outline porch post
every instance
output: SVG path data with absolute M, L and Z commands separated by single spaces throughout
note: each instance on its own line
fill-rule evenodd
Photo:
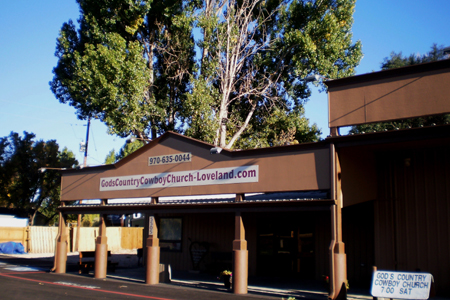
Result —
M 67 243 L 66 220 L 66 216 L 60 212 L 59 215 L 59 222 L 58 235 L 56 241 L 55 265 L 55 273 L 66 273 L 67 253 Z M 64 206 L 64 203 L 61 204 Z
M 329 297 L 331 299 L 347 299 L 347 294 L 346 286 L 347 280 L 347 260 L 345 250 L 345 245 L 342 240 L 342 216 L 343 198 L 341 184 L 341 168 L 338 154 L 337 154 L 334 144 L 330 144 L 331 164 L 331 177 L 332 181 L 331 186 L 331 198 L 336 202 L 331 207 L 332 241 L 330 247 L 330 288 L 331 286 Z
M 106 229 L 106 225 L 105 221 L 106 215 L 102 214 L 100 216 L 99 235 L 96 240 L 95 257 L 95 261 L 94 278 L 101 279 L 106 278 L 107 272 L 107 261 L 108 257 L 107 244 Z M 102 199 L 102 204 L 100 205 L 105 205 L 107 201 L 106 199 Z
M 159 275 L 160 255 L 160 251 L 158 235 L 158 230 L 157 225 L 154 214 L 146 214 L 146 221 L 149 227 L 149 233 L 148 237 L 146 241 L 146 284 L 159 284 Z
M 247 294 L 248 288 L 248 257 L 247 242 L 245 239 L 245 229 L 242 216 L 240 212 L 236 212 L 235 217 L 235 239 L 233 242 L 233 266 L 232 285 L 234 294 Z

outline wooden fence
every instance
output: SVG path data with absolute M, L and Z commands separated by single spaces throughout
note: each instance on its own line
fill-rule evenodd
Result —
M 33 226 L 27 227 L 0 227 L 0 243 L 9 242 L 13 242 L 22 243 L 26 251 L 32 253 L 54 253 L 58 231 L 58 227 Z M 106 232 L 108 247 L 108 251 L 115 251 L 123 249 L 135 249 L 142 248 L 143 232 L 143 227 L 108 227 Z M 80 232 L 79 251 L 95 251 L 95 241 L 98 235 L 98 228 L 90 227 L 81 227 Z M 76 251 L 75 247 L 77 232 L 77 227 L 72 228 L 67 228 L 68 243 L 70 246 L 69 251 Z
M 27 250 L 32 253 L 52 253 L 55 251 L 56 243 L 56 238 L 58 234 L 58 227 L 33 226 L 29 226 L 29 236 L 30 246 Z M 67 229 L 67 233 L 69 237 L 69 229 Z
M 30 227 L 0 227 L 0 243 L 11 242 L 22 243 L 23 247 L 24 245 L 25 250 L 29 250 L 29 239 L 28 228 Z

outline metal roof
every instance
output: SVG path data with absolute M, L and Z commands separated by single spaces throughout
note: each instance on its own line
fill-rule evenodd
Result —
M 321 191 L 305 191 L 301 192 L 288 192 L 266 193 L 258 193 L 246 194 L 245 198 L 242 202 L 260 202 L 283 201 L 291 201 L 322 200 L 327 199 L 327 192 Z M 235 194 L 221 194 L 219 195 L 206 195 L 174 197 L 160 197 L 157 205 L 190 204 L 222 203 L 235 203 Z M 107 206 L 120 206 L 143 205 L 147 205 L 151 204 L 151 198 L 134 198 L 129 199 L 109 199 Z M 100 206 L 100 200 L 90 200 L 80 204 L 67 205 L 64 207 Z
M 328 193 L 324 191 L 308 191 L 304 192 L 285 192 L 252 194 L 247 194 L 242 202 L 235 202 L 235 194 L 180 197 L 161 197 L 158 203 L 152 204 L 148 198 L 130 199 L 112 199 L 106 205 L 87 203 L 68 205 L 59 207 L 60 210 L 69 213 L 75 213 L 98 212 L 110 214 L 126 214 L 134 212 L 153 211 L 173 212 L 177 210 L 183 210 L 187 209 L 191 212 L 196 212 L 199 210 L 208 209 L 217 212 L 223 211 L 226 212 L 238 209 L 243 209 L 248 211 L 252 211 L 261 207 L 269 207 L 282 209 L 286 209 L 286 207 L 303 203 L 323 205 L 322 201 L 329 204 Z

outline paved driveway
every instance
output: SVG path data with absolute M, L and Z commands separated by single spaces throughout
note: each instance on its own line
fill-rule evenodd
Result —
M 67 274 L 56 274 L 48 271 L 54 266 L 52 260 L 35 258 L 31 259 L 19 258 L 0 255 L 0 299 L 28 299 L 32 300 L 47 299 L 62 299 L 66 300 L 77 299 L 163 299 L 171 300 L 196 299 L 216 299 L 220 300 L 235 299 L 281 299 L 287 293 L 269 292 L 262 290 L 255 290 L 246 295 L 234 295 L 219 284 L 203 282 L 196 282 L 179 280 L 169 284 L 160 284 L 151 286 L 143 284 L 136 278 L 127 279 L 123 270 L 114 274 L 112 278 L 102 279 L 95 279 L 90 275 L 78 275 L 76 265 L 68 264 Z M 309 295 L 312 297 L 301 297 L 305 299 L 326 299 L 325 295 Z

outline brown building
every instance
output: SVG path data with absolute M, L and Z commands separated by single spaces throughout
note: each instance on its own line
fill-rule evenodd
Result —
M 212 271 L 229 265 L 233 267 L 233 292 L 241 294 L 247 292 L 247 277 L 253 275 L 285 276 L 319 280 L 329 274 L 331 283 L 330 298 L 335 299 L 343 293 L 347 277 L 353 286 L 370 286 L 372 265 L 384 270 L 421 271 L 433 274 L 438 295 L 450 295 L 450 220 L 450 125 L 444 125 L 343 136 L 339 136 L 339 127 L 446 113 L 450 113 L 450 60 L 431 63 L 329 81 L 329 124 L 332 135 L 321 142 L 241 151 L 220 150 L 211 145 L 170 132 L 163 135 L 116 164 L 62 172 L 62 201 L 102 199 L 102 205 L 64 205 L 60 207 L 61 215 L 73 213 L 128 214 L 137 212 L 146 214 L 145 226 L 147 269 L 147 284 L 158 283 L 159 262 L 170 263 L 173 269 L 187 270 L 195 268 Z M 103 221 L 97 241 L 95 277 L 100 278 L 106 276 L 105 254 L 107 242 Z M 58 236 L 57 272 L 65 272 L 65 235 Z M 149 198 L 148 203 L 110 204 L 107 199 Z M 200 262 L 191 256 L 192 247 L 209 252 Z M 217 194 L 233 194 L 230 198 L 214 199 Z M 177 200 L 167 200 L 171 196 L 176 196 Z

